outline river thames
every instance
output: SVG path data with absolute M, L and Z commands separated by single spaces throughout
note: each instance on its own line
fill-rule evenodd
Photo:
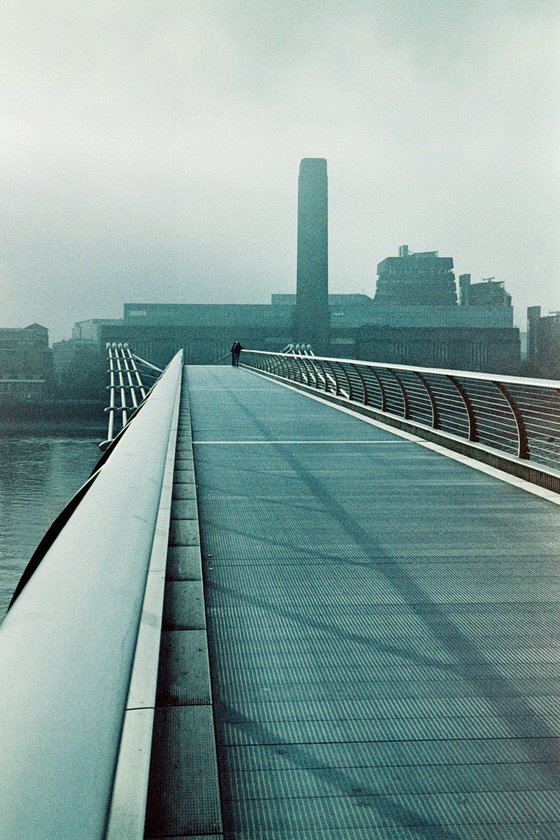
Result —
M 41 436 L 0 436 L 0 622 L 4 616 L 13 592 L 21 575 L 41 538 L 60 511 L 88 477 L 99 457 L 99 437 Z

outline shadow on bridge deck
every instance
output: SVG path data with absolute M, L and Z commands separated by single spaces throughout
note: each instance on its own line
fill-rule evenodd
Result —
M 551 838 L 560 836 L 559 704 L 560 640 L 559 510 L 556 505 L 457 461 L 241 369 L 190 367 L 188 372 L 225 838 L 253 839 L 373 838 Z

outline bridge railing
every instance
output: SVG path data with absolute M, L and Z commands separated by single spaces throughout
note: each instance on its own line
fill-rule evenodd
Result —
M 131 418 L 145 399 L 149 391 L 150 386 L 145 384 L 143 380 L 148 369 L 148 375 L 154 378 L 153 370 L 158 378 L 163 370 L 133 353 L 127 343 L 118 343 L 114 342 L 106 344 L 108 367 L 109 383 L 107 387 L 109 394 L 109 405 L 105 410 L 108 417 L 108 428 L 107 439 L 99 445 L 102 450 L 107 449 L 118 433 L 116 418 L 120 419 L 120 430 L 124 429 Z
M 395 417 L 413 424 L 498 451 L 525 461 L 529 460 L 554 470 L 560 469 L 560 382 L 556 381 L 352 360 L 250 350 L 243 350 L 240 362 L 244 365 L 319 392 L 334 395 L 342 401 L 369 408 L 388 417 Z
M 181 389 L 182 353 L 178 353 L 112 447 L 105 452 L 93 474 L 43 540 L 0 628 L 0 840 L 51 838 L 55 840 L 106 840 L 111 806 L 115 810 L 115 775 L 120 762 L 123 731 L 147 731 L 147 747 L 130 749 L 137 788 L 139 768 L 148 756 L 156 682 L 142 661 L 133 701 L 128 699 L 141 633 L 157 625 L 153 602 L 146 605 L 147 593 L 163 587 L 170 511 L 177 414 Z M 142 836 L 118 831 L 110 837 Z

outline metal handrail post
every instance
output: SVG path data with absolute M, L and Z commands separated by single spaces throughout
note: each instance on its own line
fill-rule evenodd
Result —
M 468 440 L 474 442 L 478 442 L 478 428 L 476 415 L 470 398 L 466 390 L 455 375 L 448 375 L 447 377 L 448 381 L 452 384 L 462 400 L 466 411 L 468 422 Z
M 430 403 L 432 416 L 432 429 L 439 429 L 441 425 L 438 406 L 433 390 L 431 387 L 424 374 L 414 370 L 414 374 L 421 383 L 426 391 Z
M 362 387 L 363 393 L 363 401 L 362 401 L 364 405 L 368 405 L 369 399 L 367 384 L 361 372 L 360 368 L 358 364 L 353 364 L 352 367 L 356 373 L 360 381 Z
M 403 382 L 397 371 L 392 368 L 387 368 L 392 375 L 397 383 L 401 393 L 403 402 L 403 415 L 405 419 L 410 419 L 410 404 L 409 397 Z
M 526 459 L 530 459 L 530 453 L 527 430 L 524 418 L 515 400 L 507 388 L 503 383 L 497 381 L 493 383 L 500 392 L 508 404 L 512 412 L 516 425 L 518 437 L 518 450 L 517 454 L 519 458 Z

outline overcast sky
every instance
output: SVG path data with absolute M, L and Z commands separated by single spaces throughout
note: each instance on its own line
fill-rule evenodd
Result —
M 377 263 L 406 243 L 413 251 L 436 250 L 455 259 L 456 272 L 503 280 L 513 296 L 517 323 L 524 325 L 527 304 L 560 311 L 560 10 L 557 0 L 387 0 L 272 2 L 265 0 L 4 0 L 0 13 L 1 168 L 2 174 L 0 240 L 1 326 L 20 326 L 37 320 L 50 328 L 52 340 L 68 336 L 75 320 L 121 316 L 123 302 L 268 302 L 271 292 L 295 292 L 297 177 L 300 158 L 318 156 L 328 159 L 330 202 L 330 291 L 374 293 Z

